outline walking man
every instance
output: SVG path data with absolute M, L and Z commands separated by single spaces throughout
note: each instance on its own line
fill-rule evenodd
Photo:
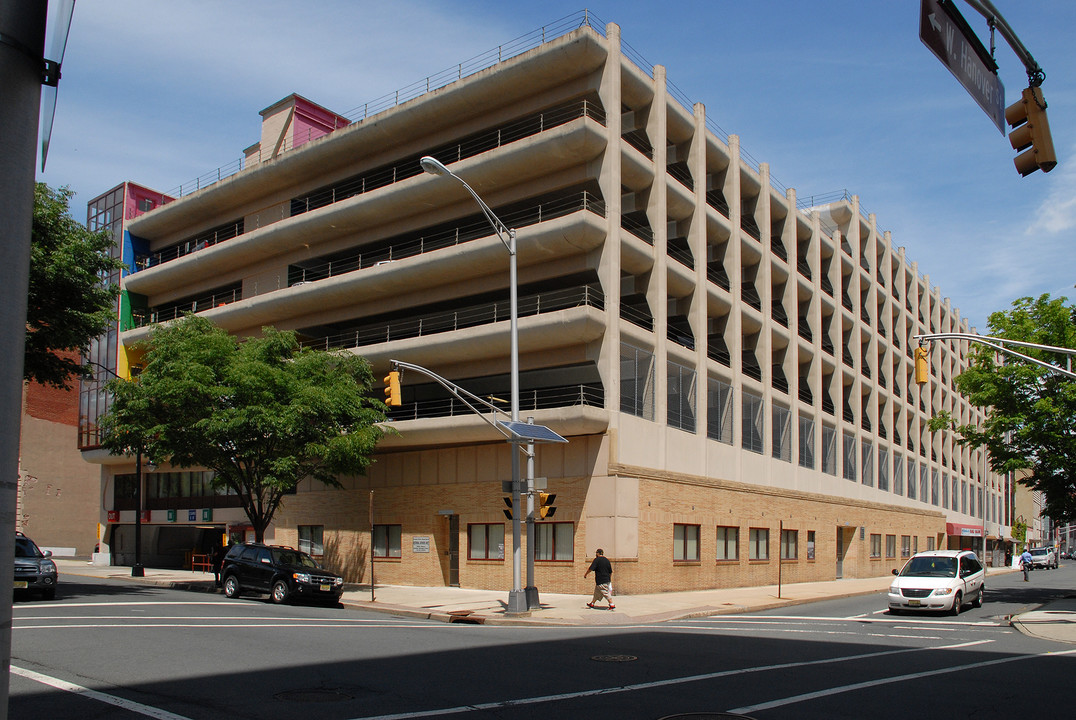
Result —
M 594 608 L 596 603 L 604 597 L 607 601 L 609 610 L 615 609 L 611 595 L 611 583 L 612 567 L 610 562 L 604 555 L 603 549 L 596 550 L 594 559 L 584 574 L 584 579 L 593 571 L 595 575 L 595 586 L 592 601 L 587 603 L 587 608 Z
M 1029 582 L 1029 572 L 1033 559 L 1031 554 L 1027 548 L 1025 550 L 1020 557 L 1020 561 L 1024 576 L 1024 581 Z

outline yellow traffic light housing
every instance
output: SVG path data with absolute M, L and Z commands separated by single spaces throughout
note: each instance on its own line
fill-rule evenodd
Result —
M 930 368 L 927 346 L 919 346 L 914 349 L 914 374 L 915 382 L 921 385 L 929 382 Z
M 388 375 L 383 378 L 385 385 L 384 391 L 386 398 L 385 402 L 387 406 L 397 407 L 402 405 L 400 378 L 400 372 L 396 370 L 392 370 Z
M 1014 160 L 1015 167 L 1022 176 L 1026 176 L 1037 170 L 1048 172 L 1056 166 L 1057 161 L 1046 113 L 1047 106 L 1042 92 L 1041 87 L 1029 87 L 1022 91 L 1021 100 L 1007 107 L 1005 113 L 1006 122 L 1013 128 L 1009 136 L 1011 145 L 1015 150 L 1022 151 Z
M 541 519 L 549 518 L 553 517 L 556 511 L 556 507 L 552 505 L 556 498 L 556 494 L 542 492 L 538 492 L 539 503 L 538 514 Z

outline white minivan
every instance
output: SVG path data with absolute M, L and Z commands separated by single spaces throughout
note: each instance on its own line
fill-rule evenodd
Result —
M 893 570 L 895 577 L 888 591 L 888 606 L 890 614 L 897 614 L 906 610 L 922 610 L 945 611 L 958 615 L 964 605 L 981 606 L 985 589 L 985 569 L 973 552 L 964 550 L 935 550 L 918 553 L 908 561 L 900 571 Z

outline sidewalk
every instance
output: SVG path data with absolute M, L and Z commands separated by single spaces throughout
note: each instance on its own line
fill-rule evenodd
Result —
M 507 592 L 446 587 L 376 586 L 372 600 L 369 586 L 347 585 L 341 601 L 347 607 L 383 612 L 398 616 L 481 624 L 560 625 L 627 625 L 670 621 L 724 614 L 735 614 L 796 605 L 820 600 L 882 593 L 889 587 L 890 577 L 884 577 L 787 584 L 778 589 L 776 585 L 637 595 L 614 596 L 616 610 L 588 609 L 589 595 L 540 593 L 541 607 L 521 615 L 506 614 Z M 65 577 L 76 576 L 109 578 L 201 592 L 218 592 L 211 573 L 145 568 L 145 578 L 132 578 L 127 566 L 96 566 L 77 559 L 55 558 L 61 575 L 61 588 Z M 1076 643 L 1076 601 L 1076 597 L 1053 602 L 1037 610 L 1014 616 L 1009 623 L 1025 634 L 1062 642 Z M 990 574 L 1014 572 L 1007 568 L 991 569 Z

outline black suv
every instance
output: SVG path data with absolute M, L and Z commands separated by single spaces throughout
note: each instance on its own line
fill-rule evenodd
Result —
M 16 532 L 14 567 L 14 589 L 38 593 L 46 600 L 54 599 L 58 580 L 57 566 L 51 558 L 52 552 L 47 550 L 42 552 L 34 542 L 20 532 Z
M 238 597 L 240 593 L 250 591 L 269 594 L 274 603 L 282 603 L 301 597 L 332 603 L 338 603 L 343 590 L 343 577 L 323 568 L 309 555 L 291 548 L 252 543 L 244 543 L 231 546 L 222 562 L 221 577 L 224 595 L 229 598 Z

